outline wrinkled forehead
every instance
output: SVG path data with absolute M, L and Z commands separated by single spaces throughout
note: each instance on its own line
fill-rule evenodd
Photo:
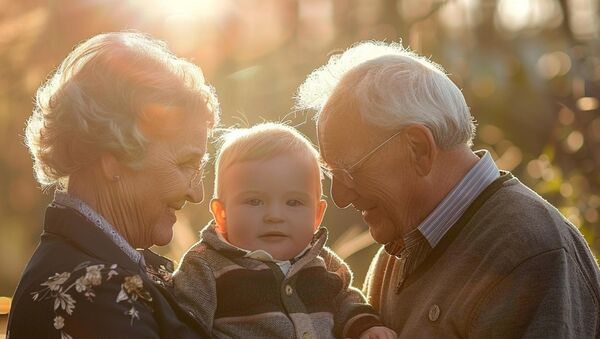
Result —
M 370 146 L 375 140 L 376 133 L 374 128 L 364 122 L 356 111 L 335 109 L 326 106 L 322 113 L 319 116 L 317 122 L 317 134 L 321 161 L 330 167 L 346 167 L 354 163 Z

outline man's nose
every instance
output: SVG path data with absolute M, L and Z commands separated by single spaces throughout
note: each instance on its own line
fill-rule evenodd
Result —
M 187 191 L 185 199 L 190 202 L 193 203 L 199 203 L 203 201 L 204 195 L 204 191 L 203 182 L 200 183 L 200 184 L 192 186 L 189 187 Z
M 346 208 L 358 197 L 357 192 L 343 184 L 340 180 L 335 179 L 335 176 L 331 182 L 331 196 L 334 203 L 338 208 Z

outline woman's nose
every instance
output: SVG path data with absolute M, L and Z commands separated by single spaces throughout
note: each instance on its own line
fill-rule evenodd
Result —
M 358 196 L 354 189 L 349 188 L 343 184 L 340 180 L 335 179 L 334 177 L 331 182 L 331 196 L 334 203 L 338 208 L 345 208 L 349 206 Z

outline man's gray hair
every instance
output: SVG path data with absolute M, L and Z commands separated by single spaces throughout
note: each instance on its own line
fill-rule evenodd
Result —
M 357 108 L 362 120 L 374 126 L 394 130 L 410 124 L 420 124 L 426 126 L 431 130 L 437 145 L 444 149 L 461 144 L 471 146 L 475 128 L 471 114 L 461 91 L 449 78 L 441 66 L 424 57 L 420 56 L 397 43 L 388 44 L 381 42 L 367 41 L 355 45 L 341 54 L 332 56 L 326 64 L 311 73 L 299 89 L 296 96 L 296 109 L 316 109 L 317 116 L 324 111 L 328 112 Z
M 137 120 L 145 104 L 158 104 L 167 107 L 179 107 L 190 113 L 203 114 L 208 128 L 219 122 L 219 105 L 213 89 L 206 83 L 199 67 L 174 55 L 167 49 L 166 44 L 141 33 L 129 32 L 117 32 L 97 35 L 76 47 L 38 90 L 32 115 L 27 122 L 25 141 L 32 155 L 37 181 L 44 186 L 59 184 L 71 174 L 97 160 L 102 152 L 111 152 L 122 162 L 134 168 L 141 166 L 148 141 L 137 126 Z

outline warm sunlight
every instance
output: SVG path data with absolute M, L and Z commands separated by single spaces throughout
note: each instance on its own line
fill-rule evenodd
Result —
M 144 3 L 147 6 L 157 6 L 166 16 L 187 17 L 193 17 L 197 19 L 212 18 L 223 12 L 222 11 L 228 3 L 228 1 L 210 0 L 172 0 L 168 1 L 164 0 L 153 0 Z
M 360 338 L 483 337 L 600 338 L 600 10 L 600 0 L 34 0 L 20 1 L 0 0 L 0 149 L 0 339 L 41 338 L 223 338 Z M 176 114 L 162 110 L 155 120 L 154 107 L 176 107 Z
M 220 20 L 231 5 L 230 1 L 226 0 L 219 1 L 217 0 L 160 0 L 129 0 L 129 5 L 136 8 L 136 12 L 140 13 L 139 20 L 161 25 L 167 30 L 176 30 L 180 27 L 187 27 L 188 30 L 193 30 L 194 27 L 206 26 L 214 23 Z
M 501 0 L 498 2 L 497 15 L 497 19 L 500 27 L 508 31 L 513 32 L 525 29 L 537 29 L 543 27 L 554 27 L 562 22 L 562 15 L 559 4 L 555 1 L 537 0 Z

